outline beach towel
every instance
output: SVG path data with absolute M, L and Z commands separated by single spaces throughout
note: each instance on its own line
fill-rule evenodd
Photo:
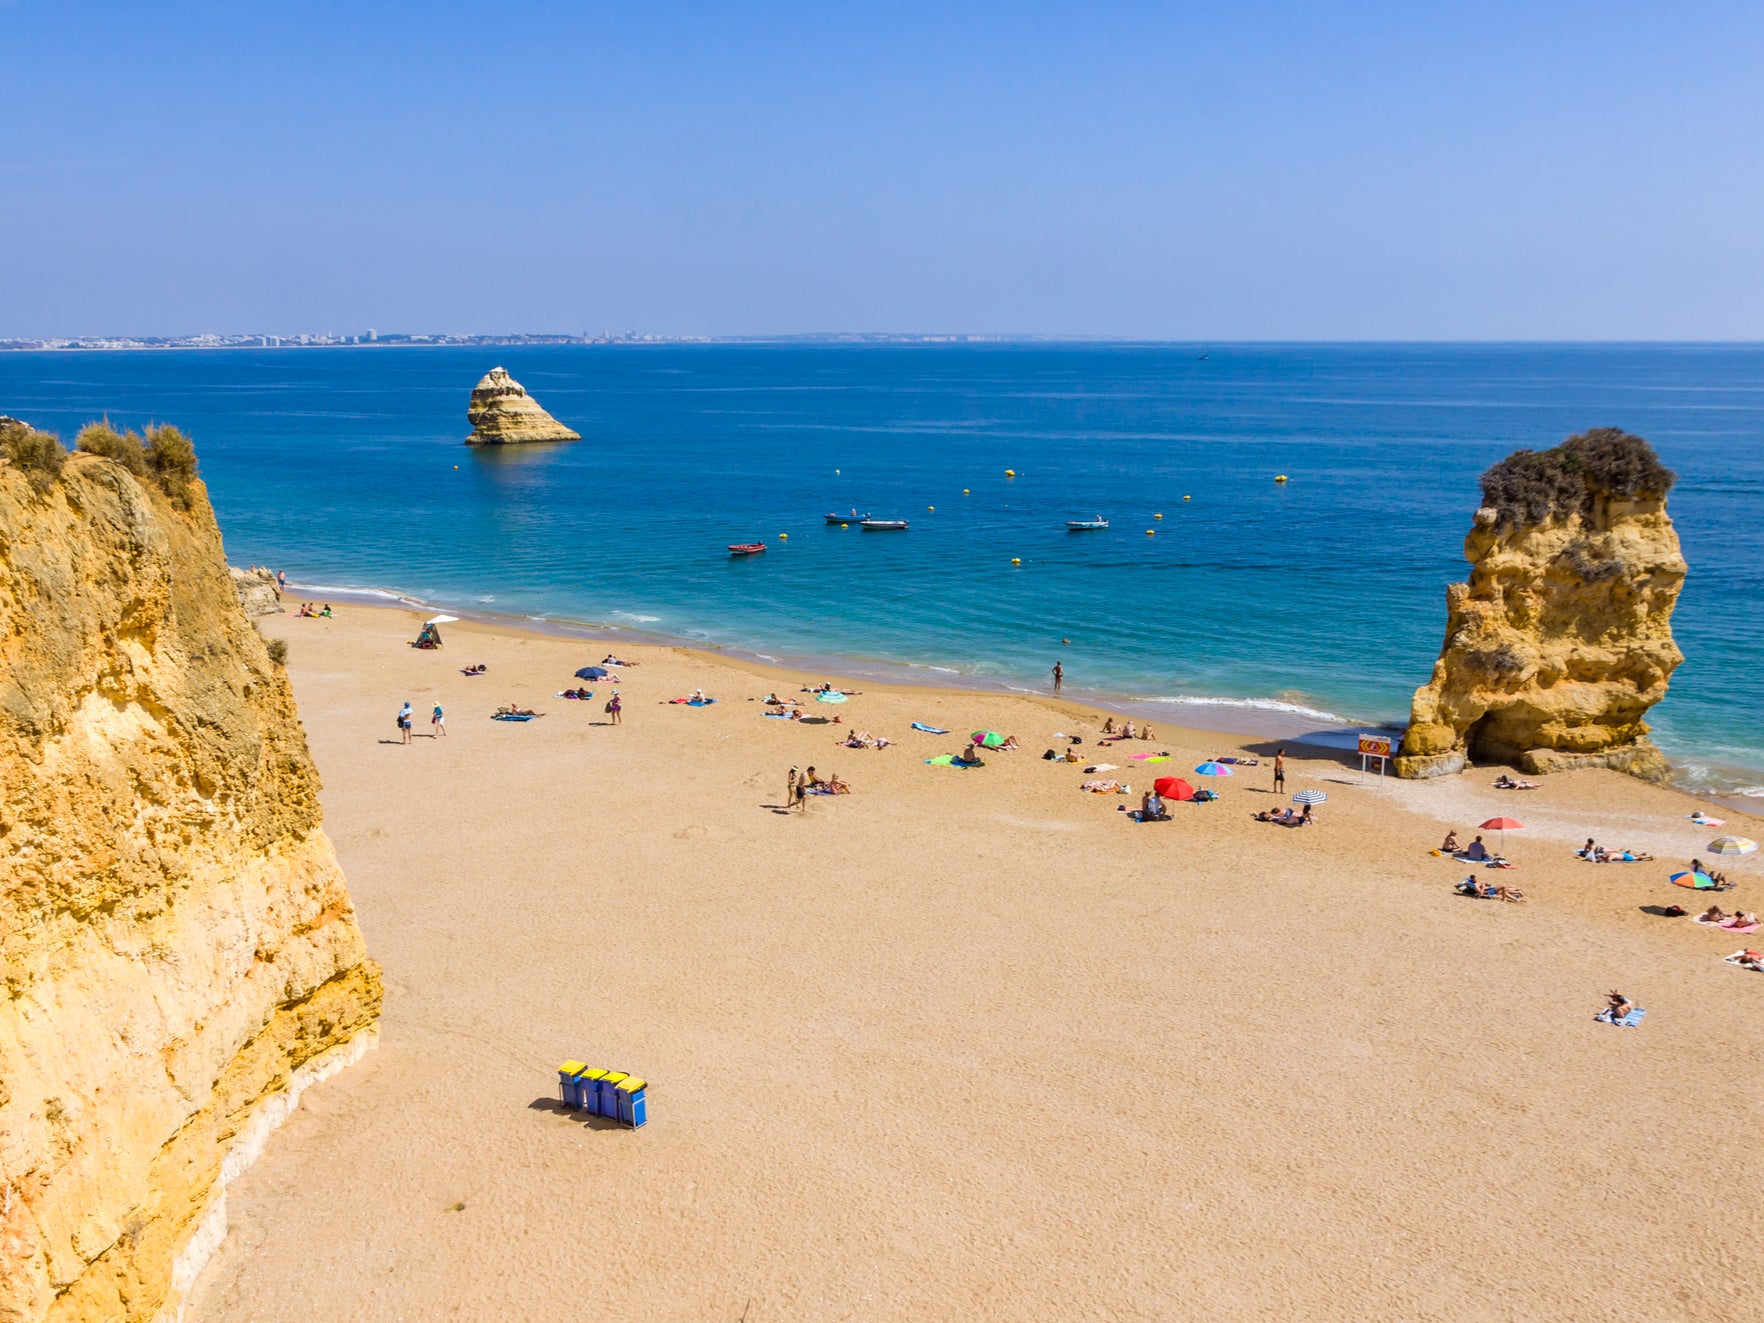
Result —
M 1752 972 L 1762 972 L 1755 969 L 1750 965 L 1741 962 L 1747 957 L 1758 958 L 1760 953 L 1754 951 L 1742 950 L 1723 958 L 1724 962 Z
M 1623 1027 L 1638 1027 L 1645 1012 L 1644 1008 L 1634 1008 L 1619 1020 L 1614 1014 L 1612 1008 L 1607 1007 L 1596 1014 L 1595 1019 L 1602 1022 Z
M 1701 816 L 1700 812 L 1687 815 L 1689 819 L 1700 826 L 1714 827 L 1718 828 L 1725 825 L 1724 821 Z
M 847 695 L 838 691 L 829 691 L 815 694 L 816 701 L 831 704 L 843 703 L 847 701 Z
M 532 720 L 536 714 L 499 714 L 492 717 L 493 720 L 504 721 L 524 722 Z
M 1136 754 L 1130 755 L 1130 759 L 1154 763 L 1160 763 L 1170 761 L 1170 755 L 1166 754 Z
M 1725 931 L 1737 934 L 1748 934 L 1758 930 L 1762 925 L 1758 923 L 1736 925 L 1730 921 L 1713 925 Z
M 927 765 L 944 766 L 960 766 L 963 764 L 957 764 L 953 755 L 946 754 L 923 760 Z
M 946 728 L 939 728 L 916 721 L 910 724 L 912 729 L 926 733 L 944 735 L 950 733 Z
M 694 707 L 700 707 L 714 705 L 717 700 L 713 699 L 706 699 L 702 700 L 687 700 L 686 705 Z
M 1105 763 L 1099 763 L 1084 767 L 1083 771 L 1086 775 L 1095 774 L 1112 770 L 1118 770 L 1118 765 Z

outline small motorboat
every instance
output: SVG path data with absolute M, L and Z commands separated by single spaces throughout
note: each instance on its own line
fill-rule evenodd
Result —
M 841 515 L 830 512 L 824 517 L 828 525 L 842 525 L 854 522 L 862 522 L 870 518 L 869 514 L 858 514 L 855 510 L 849 515 Z
M 1093 520 L 1077 521 L 1067 521 L 1066 525 L 1069 531 L 1104 530 L 1110 528 L 1109 521 L 1100 517 Z
M 767 544 L 760 542 L 740 544 L 732 544 L 728 546 L 728 550 L 732 556 L 748 556 L 766 551 Z
M 864 530 L 875 531 L 888 531 L 897 530 L 904 531 L 909 527 L 906 520 L 894 520 L 866 518 L 860 521 L 860 525 Z

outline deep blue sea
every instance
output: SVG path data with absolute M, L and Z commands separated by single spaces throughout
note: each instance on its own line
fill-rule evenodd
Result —
M 1462 548 L 1484 467 L 1517 447 L 1544 448 L 1587 426 L 1618 425 L 1647 436 L 1681 477 L 1669 503 L 1692 570 L 1674 620 L 1686 661 L 1653 720 L 1687 783 L 1731 788 L 1764 784 L 1764 516 L 1764 346 L 1104 345 L 933 346 L 751 345 L 0 354 L 0 409 L 70 437 L 100 414 L 121 427 L 172 421 L 193 435 L 233 561 L 284 567 L 296 583 L 391 592 L 442 605 L 619 627 L 778 658 L 843 660 L 852 669 L 911 666 L 927 679 L 1038 687 L 1057 658 L 1073 694 L 1160 703 L 1173 722 L 1193 722 L 1210 706 L 1240 707 L 1206 724 L 1259 728 L 1252 717 L 1399 723 L 1442 643 L 1445 584 L 1465 576 Z M 469 388 L 499 361 L 584 442 L 508 451 L 464 447 Z M 912 521 L 905 534 L 826 526 L 822 514 L 853 509 Z M 727 543 L 764 539 L 764 556 L 731 560 Z M 1064 521 L 1103 515 L 1109 531 L 1068 534 Z

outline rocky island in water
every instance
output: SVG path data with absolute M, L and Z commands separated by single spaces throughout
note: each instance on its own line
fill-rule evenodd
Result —
M 564 426 L 543 409 L 503 367 L 497 366 L 484 376 L 473 389 L 468 409 L 468 419 L 474 428 L 466 444 L 493 445 L 581 440 L 580 434 Z

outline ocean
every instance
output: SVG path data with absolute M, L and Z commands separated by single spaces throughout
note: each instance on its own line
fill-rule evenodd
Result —
M 1764 794 L 1764 644 L 1764 345 L 1541 345 L 720 344 L 702 345 L 0 353 L 0 410 L 64 435 L 102 415 L 121 428 L 171 421 L 193 435 L 233 562 L 280 567 L 313 595 L 371 592 L 461 609 L 622 630 L 847 672 L 1034 689 L 1060 660 L 1069 693 L 1192 724 L 1251 730 L 1400 723 L 1442 644 L 1445 584 L 1466 576 L 1462 552 L 1483 468 L 1518 447 L 1545 448 L 1588 426 L 1617 425 L 1648 437 L 1680 478 L 1668 504 L 1692 569 L 1673 621 L 1686 660 L 1651 720 L 1687 788 Z M 470 386 L 499 362 L 583 442 L 496 452 L 462 445 Z M 910 520 L 904 534 L 827 525 L 828 510 Z M 1070 534 L 1064 521 L 1101 516 L 1109 530 Z M 765 555 L 731 559 L 727 544 L 767 541 Z

